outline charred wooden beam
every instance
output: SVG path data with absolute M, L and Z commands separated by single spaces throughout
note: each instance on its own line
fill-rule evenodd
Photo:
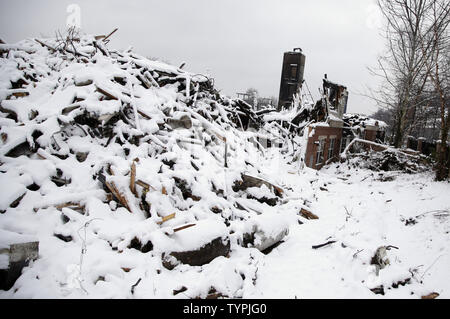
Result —
M 222 237 L 218 237 L 205 245 L 196 250 L 176 252 L 172 252 L 168 254 L 169 256 L 163 256 L 163 266 L 169 269 L 173 269 L 176 265 L 168 258 L 164 258 L 170 256 L 173 257 L 179 262 L 193 266 L 201 266 L 205 264 L 209 263 L 214 259 L 220 256 L 228 256 L 230 249 L 230 242 L 228 238 L 224 240 Z
M 312 246 L 313 249 L 316 249 L 327 246 L 336 242 L 337 241 L 331 240 L 333 241 L 329 241 L 323 244 L 315 245 Z
M 273 190 L 275 194 L 279 197 L 281 197 L 283 193 L 283 189 L 277 186 L 259 178 L 258 178 L 244 174 L 241 175 L 242 181 L 243 182 L 238 182 L 234 184 L 233 189 L 234 191 L 245 190 L 250 187 L 261 187 L 262 185 L 266 185 L 269 189 Z

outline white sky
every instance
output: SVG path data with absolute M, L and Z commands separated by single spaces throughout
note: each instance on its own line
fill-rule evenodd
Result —
M 367 66 L 376 66 L 376 57 L 383 49 L 384 42 L 380 35 L 381 21 L 373 0 L 210 0 L 77 0 L 33 0 L 0 0 L 0 38 L 6 42 L 13 43 L 28 37 L 53 36 L 56 30 L 64 30 L 68 16 L 67 8 L 70 3 L 78 4 L 81 10 L 81 26 L 84 32 L 95 34 L 106 34 L 118 27 L 110 43 L 110 47 L 124 49 L 131 45 L 138 53 L 150 57 L 156 57 L 176 65 L 186 62 L 185 70 L 201 73 L 209 72 L 215 79 L 216 86 L 222 93 L 234 97 L 236 92 L 242 92 L 253 86 L 265 97 L 274 96 L 278 97 L 283 53 L 300 46 L 306 56 L 305 78 L 315 99 L 319 97 L 318 90 L 325 72 L 330 80 L 347 86 L 350 92 L 348 111 L 369 114 L 376 110 L 375 103 L 360 94 L 367 93 L 367 87 L 375 88 L 378 80 L 368 73 Z

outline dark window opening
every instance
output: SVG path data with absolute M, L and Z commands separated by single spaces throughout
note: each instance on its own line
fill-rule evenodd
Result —
M 330 144 L 328 150 L 328 159 L 331 159 L 333 157 L 334 151 L 335 142 L 335 138 L 331 138 L 330 140 Z
M 291 64 L 290 67 L 290 78 L 294 80 L 297 80 L 298 74 L 297 75 L 298 71 L 298 64 Z
M 316 155 L 316 165 L 323 163 L 324 157 L 323 158 L 324 144 L 324 140 L 322 139 L 317 142 L 319 143 L 318 145 Z

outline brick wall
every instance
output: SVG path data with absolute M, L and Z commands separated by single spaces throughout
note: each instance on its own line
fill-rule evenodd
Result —
M 376 130 L 370 130 L 366 129 L 364 132 L 363 140 L 364 139 L 370 141 L 375 142 L 376 138 L 377 132 Z
M 330 137 L 335 136 L 335 141 L 333 153 L 330 158 L 338 158 L 342 136 L 342 128 L 330 127 L 325 127 L 318 126 L 313 128 L 309 126 L 309 135 L 314 129 L 314 136 L 309 137 L 306 150 L 305 157 L 305 164 L 309 167 L 315 169 L 319 169 L 330 159 L 328 156 L 328 152 L 330 144 Z M 315 142 L 319 142 L 320 137 L 323 137 L 324 142 L 323 155 L 323 159 L 320 164 L 316 164 L 316 158 L 319 145 L 316 145 Z

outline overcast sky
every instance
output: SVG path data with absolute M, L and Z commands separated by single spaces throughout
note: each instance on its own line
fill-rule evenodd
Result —
M 384 43 L 379 30 L 380 18 L 373 0 L 163 0 L 69 0 L 0 0 L 0 38 L 11 44 L 27 37 L 52 36 L 56 30 L 64 30 L 68 19 L 73 13 L 67 11 L 69 4 L 76 4 L 80 7 L 81 27 L 84 32 L 94 34 L 107 34 L 115 28 L 119 28 L 109 44 L 111 48 L 125 49 L 131 45 L 141 55 L 158 58 L 176 65 L 186 62 L 186 70 L 199 73 L 208 73 L 215 78 L 216 87 L 224 94 L 234 97 L 236 92 L 243 92 L 250 87 L 256 88 L 263 97 L 278 96 L 280 82 L 283 53 L 300 46 L 306 56 L 305 79 L 315 99 L 319 97 L 318 90 L 325 72 L 330 80 L 347 86 L 350 92 L 348 111 L 369 114 L 376 110 L 374 102 L 360 94 L 368 93 L 366 87 L 376 88 L 378 80 L 368 73 L 367 66 L 376 66 L 376 56 L 382 52 Z

